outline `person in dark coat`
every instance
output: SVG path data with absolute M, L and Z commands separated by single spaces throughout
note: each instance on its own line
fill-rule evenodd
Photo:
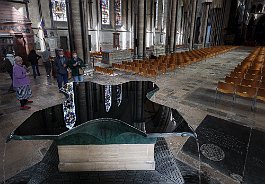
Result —
M 51 64 L 51 53 L 49 48 L 48 48 L 42 53 L 43 63 L 44 64 L 47 76 L 48 77 L 50 77 L 51 69 L 52 65 Z
M 10 76 L 12 81 L 8 91 L 11 92 L 15 92 L 15 90 L 13 88 L 13 66 L 9 59 L 7 58 L 3 58 L 0 52 L 0 71 L 3 72 L 7 72 Z
M 83 82 L 84 78 L 84 69 L 83 71 L 82 67 L 85 67 L 84 62 L 78 57 L 76 52 L 73 52 L 73 56 L 69 63 L 69 67 L 71 70 L 74 82 Z
M 33 71 L 33 75 L 35 79 L 37 74 L 39 77 L 40 75 L 38 64 L 38 60 L 42 57 L 38 55 L 34 49 L 32 50 L 31 50 L 28 56 L 28 60 L 31 64 Z
M 64 81 L 64 84 L 68 83 L 68 69 L 67 71 L 68 64 L 68 60 L 64 55 L 63 51 L 61 50 L 58 55 L 55 60 L 55 68 L 57 76 L 57 78 L 58 88 L 60 89 L 62 88 L 62 84 Z

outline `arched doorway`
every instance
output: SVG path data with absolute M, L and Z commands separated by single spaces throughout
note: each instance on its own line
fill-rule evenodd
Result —
M 265 45 L 265 33 L 264 35 L 265 31 L 265 15 L 263 15 L 258 21 L 256 25 L 256 28 L 254 33 L 254 37 L 258 45 Z

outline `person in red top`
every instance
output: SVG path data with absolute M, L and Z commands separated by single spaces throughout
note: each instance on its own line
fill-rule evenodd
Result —
M 64 53 L 64 56 L 68 58 L 66 59 L 71 59 L 71 52 L 68 50 L 67 49 Z

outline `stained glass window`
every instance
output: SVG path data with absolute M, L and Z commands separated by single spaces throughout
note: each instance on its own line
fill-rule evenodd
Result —
M 110 109 L 112 104 L 112 90 L 111 85 L 105 85 L 105 104 L 106 112 L 109 112 Z
M 64 120 L 68 129 L 72 129 L 74 126 L 76 122 L 76 115 L 75 110 L 74 95 L 73 86 L 73 82 L 69 83 L 67 83 L 64 87 L 59 90 L 63 92 L 66 94 L 68 94 L 68 98 L 64 103 L 63 101 L 63 106 Z
M 54 22 L 55 21 L 67 21 L 66 7 L 65 0 L 51 0 L 51 5 L 53 17 Z
M 116 95 L 118 107 L 119 107 L 122 101 L 122 85 L 118 85 L 116 89 Z
M 121 12 L 122 14 L 121 7 L 121 0 L 115 0 L 115 8 L 116 22 L 116 26 L 121 26 Z
M 102 17 L 102 24 L 105 25 L 109 25 L 110 23 L 109 7 L 109 0 L 101 0 Z

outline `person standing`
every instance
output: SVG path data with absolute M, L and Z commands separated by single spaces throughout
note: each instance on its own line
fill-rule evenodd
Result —
M 36 75 L 40 76 L 40 74 L 38 64 L 38 60 L 42 57 L 38 55 L 34 49 L 32 50 L 31 50 L 28 56 L 28 60 L 31 64 L 33 72 L 34 79 L 35 77 L 36 79 Z
M 63 50 L 60 50 L 58 55 L 55 60 L 55 69 L 57 74 L 57 78 L 58 88 L 60 89 L 62 88 L 62 84 L 64 81 L 64 86 L 67 82 L 68 84 L 68 72 L 67 68 L 68 64 L 68 60 L 64 55 Z
M 47 76 L 48 77 L 50 77 L 51 70 L 51 66 L 50 55 L 51 57 L 50 49 L 48 48 L 42 53 L 43 61 L 45 68 Z
M 28 100 L 32 95 L 32 92 L 30 86 L 30 82 L 29 78 L 27 74 L 26 66 L 21 64 L 24 62 L 20 56 L 16 56 L 15 59 L 15 63 L 13 67 L 13 86 L 16 90 L 16 94 L 17 98 L 20 102 L 21 106 L 20 109 L 22 110 L 26 110 L 32 108 L 28 106 L 26 106 L 27 103 L 31 103 L 34 101 Z
M 68 58 L 70 61 L 71 57 L 71 52 L 68 50 L 67 49 L 64 53 L 64 56 Z
M 69 66 L 71 70 L 74 82 L 83 82 L 84 78 L 84 70 L 81 68 L 85 66 L 83 61 L 78 57 L 76 52 L 73 52 L 72 56 L 73 56 L 69 63 Z
M 8 92 L 15 92 L 13 88 L 13 66 L 10 61 L 9 59 L 5 58 L 2 57 L 1 52 L 0 55 L 0 72 L 7 72 L 10 76 L 12 81 L 10 86 Z
M 11 51 L 9 52 L 5 55 L 3 55 L 5 58 L 9 60 L 12 65 L 13 66 L 15 62 L 14 57 L 15 59 L 14 54 L 14 53 L 15 52 Z
M 0 70 L 3 72 L 7 72 L 10 76 L 12 81 L 11 80 L 11 84 L 9 88 L 8 92 L 15 92 L 13 88 L 13 65 L 9 59 L 7 58 L 2 58 L 1 54 L 0 53 L 1 68 Z

